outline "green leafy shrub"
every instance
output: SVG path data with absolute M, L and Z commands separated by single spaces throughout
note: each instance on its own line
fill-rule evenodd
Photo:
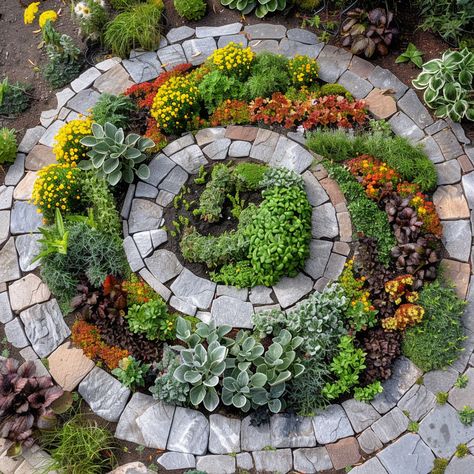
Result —
M 228 99 L 240 99 L 242 96 L 243 84 L 236 76 L 227 75 L 220 71 L 216 70 L 204 76 L 198 87 L 202 99 L 208 112 L 211 113 L 223 102 Z
M 16 131 L 13 129 L 4 128 L 0 128 L 0 165 L 6 163 L 12 163 L 15 161 L 17 150 Z
M 297 7 L 305 11 L 313 11 L 321 5 L 322 1 L 323 0 L 296 0 L 295 3 Z
M 41 275 L 51 291 L 58 298 L 64 313 L 70 312 L 69 301 L 76 293 L 76 288 L 81 279 L 85 276 L 93 286 L 100 287 L 105 279 L 110 274 L 118 276 L 124 274 L 127 266 L 121 239 L 117 236 L 113 237 L 94 228 L 90 227 L 85 222 L 75 222 L 68 225 L 69 236 L 68 241 L 67 254 L 54 253 L 42 258 Z
M 374 399 L 376 395 L 383 392 L 383 387 L 380 381 L 376 381 L 364 387 L 354 387 L 354 398 L 359 401 L 365 402 L 369 402 Z
M 255 9 L 255 14 L 258 18 L 262 18 L 268 14 L 278 11 L 282 11 L 286 8 L 287 4 L 287 0 L 221 0 L 221 4 L 228 7 L 232 9 L 236 9 L 241 12 L 242 15 L 247 15 Z
M 136 106 L 129 96 L 121 95 L 117 96 L 107 93 L 103 93 L 92 109 L 92 116 L 94 121 L 100 125 L 104 126 L 106 122 L 109 122 L 118 128 L 125 128 L 129 122 L 131 113 L 136 110 Z
M 115 467 L 116 460 L 114 452 L 116 447 L 113 435 L 108 429 L 99 426 L 94 422 L 88 421 L 82 415 L 77 414 L 60 426 L 42 433 L 41 440 L 47 448 L 52 458 L 51 462 L 47 467 L 47 472 L 55 471 L 76 474 L 88 473 L 93 474 L 100 474 Z
M 107 25 L 104 38 L 105 43 L 113 52 L 123 58 L 127 57 L 132 49 L 141 48 L 145 50 L 155 50 L 159 45 L 161 37 L 160 30 L 160 22 L 164 7 L 161 0 L 151 0 L 146 3 L 140 3 L 129 10 L 119 14 Z
M 114 10 L 120 11 L 129 10 L 133 9 L 136 5 L 141 3 L 144 1 L 142 0 L 109 0 L 110 5 L 114 8 Z
M 275 92 L 285 92 L 289 87 L 291 83 L 290 76 L 288 70 L 288 59 L 281 55 L 277 55 L 272 53 L 265 52 L 256 56 L 251 69 L 251 75 L 246 83 L 244 94 L 247 99 L 251 100 L 257 97 L 270 97 Z
M 136 360 L 133 356 L 129 356 L 119 361 L 119 366 L 112 371 L 112 374 L 116 376 L 121 383 L 134 391 L 137 387 L 141 387 L 145 385 L 145 379 L 144 379 L 150 368 L 150 364 L 142 364 L 142 362 Z
M 474 100 L 472 96 L 472 89 L 474 70 L 474 52 L 466 48 L 460 51 L 445 51 L 440 59 L 434 59 L 423 64 L 423 70 L 416 79 L 412 81 L 413 86 L 418 89 L 425 90 L 423 97 L 425 102 L 430 108 L 435 109 L 435 115 L 442 118 L 448 117 L 457 122 L 465 118 L 474 122 Z
M 174 0 L 174 6 L 179 15 L 187 20 L 193 21 L 193 20 L 197 21 L 204 17 L 206 11 L 207 5 L 204 0 Z
M 402 351 L 408 357 L 423 371 L 441 369 L 453 363 L 461 353 L 464 339 L 464 332 L 461 320 L 466 303 L 458 298 L 453 288 L 444 285 L 441 281 L 438 280 L 426 286 L 421 290 L 418 303 L 426 310 L 421 323 L 406 330 L 403 340 Z
M 79 162 L 79 167 L 83 170 L 97 170 L 97 175 L 101 178 L 106 179 L 109 184 L 113 186 L 117 185 L 122 179 L 127 183 L 132 183 L 136 175 L 141 179 L 147 179 L 150 175 L 150 171 L 147 165 L 143 163 L 147 158 L 145 151 L 155 146 L 151 139 L 141 137 L 137 134 L 131 133 L 125 137 L 123 129 L 118 128 L 107 121 L 103 127 L 96 123 L 92 123 L 92 131 L 93 135 L 82 138 L 80 143 L 92 149 L 87 154 L 90 159 Z
M 353 95 L 343 86 L 339 84 L 333 84 L 329 83 L 321 86 L 320 90 L 317 94 L 318 97 L 333 95 L 340 95 L 345 97 L 350 100 L 354 99 Z
M 474 421 L 474 409 L 469 406 L 464 406 L 463 409 L 458 412 L 459 418 L 461 422 L 465 425 L 471 425 Z
M 402 63 L 411 61 L 414 64 L 419 68 L 422 68 L 423 61 L 422 56 L 423 58 L 423 53 L 419 50 L 417 48 L 414 44 L 410 42 L 404 52 L 396 58 L 395 63 Z
M 7 76 L 6 76 L 0 84 L 0 115 L 10 116 L 14 116 L 28 109 L 32 98 L 31 93 L 31 85 L 20 83 L 21 82 L 9 83 Z
M 146 338 L 150 340 L 165 340 L 174 338 L 175 326 L 175 317 L 169 314 L 166 303 L 159 297 L 141 305 L 135 304 L 130 307 L 126 317 L 130 330 L 134 333 L 141 333 L 145 334 Z
M 261 182 L 268 168 L 267 166 L 254 163 L 239 163 L 232 171 L 232 177 L 237 191 L 254 191 L 262 188 Z

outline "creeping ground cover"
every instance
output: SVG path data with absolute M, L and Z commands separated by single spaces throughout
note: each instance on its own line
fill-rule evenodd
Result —
M 40 243 L 41 274 L 65 314 L 72 313 L 71 342 L 132 391 L 140 391 L 166 403 L 210 412 L 220 409 L 233 413 L 250 413 L 255 425 L 267 421 L 270 414 L 286 410 L 309 416 L 327 405 L 352 397 L 367 403 L 383 391 L 382 382 L 390 378 L 395 360 L 402 353 L 425 370 L 445 368 L 459 356 L 464 336 L 461 321 L 464 305 L 438 269 L 443 252 L 443 229 L 431 197 L 437 182 L 436 170 L 421 146 L 393 135 L 386 122 L 371 120 L 362 100 L 355 100 L 342 86 L 318 81 L 319 65 L 314 59 L 300 55 L 291 60 L 269 53 L 255 54 L 249 49 L 232 43 L 213 53 L 201 67 L 184 64 L 162 73 L 155 81 L 134 85 L 119 97 L 104 93 L 88 115 L 68 122 L 57 134 L 54 152 L 57 162 L 39 170 L 31 199 L 43 216 Z M 128 263 L 123 243 L 133 219 L 121 223 L 120 213 L 129 185 L 143 193 L 139 203 L 156 210 L 158 196 L 149 194 L 156 167 L 165 166 L 167 157 L 159 151 L 184 133 L 206 127 L 238 124 L 271 127 L 279 132 L 306 131 L 306 145 L 317 157 L 313 174 L 308 170 L 304 176 L 338 185 L 351 218 L 354 236 L 351 243 L 337 242 L 347 256 L 336 281 L 321 281 L 293 306 L 264 308 L 251 315 L 251 325 L 217 324 L 210 311 L 213 301 L 191 311 L 160 295 Z M 246 153 L 198 167 L 160 207 L 158 222 L 163 219 L 166 227 L 147 232 L 152 251 L 179 255 L 171 285 L 184 285 L 177 280 L 197 268 L 203 285 L 219 283 L 219 290 L 259 298 L 263 307 L 278 289 L 298 280 L 310 258 L 319 258 L 329 241 L 313 239 L 312 228 L 320 210 L 311 207 L 307 181 L 296 171 L 269 164 L 269 160 L 249 158 L 249 144 Z M 2 375 L 0 418 L 24 419 L 28 422 L 8 424 L 1 435 L 27 447 L 38 429 L 43 429 L 43 414 L 51 415 L 53 399 L 63 396 L 50 380 L 34 378 L 31 368 L 9 363 Z M 23 402 L 32 392 L 48 392 L 41 407 Z M 71 428 L 76 435 L 75 424 L 50 433 L 52 445 Z

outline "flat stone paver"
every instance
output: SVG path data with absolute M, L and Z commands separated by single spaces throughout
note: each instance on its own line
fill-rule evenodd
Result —
M 167 450 L 188 453 L 197 455 L 201 455 L 205 454 L 208 446 L 209 432 L 209 421 L 201 412 L 181 407 L 176 407 L 172 425 L 168 440 Z

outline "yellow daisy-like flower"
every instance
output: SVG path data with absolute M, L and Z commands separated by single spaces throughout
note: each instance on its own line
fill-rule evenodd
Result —
M 29 4 L 27 8 L 24 11 L 24 23 L 27 24 L 32 24 L 35 19 L 37 13 L 38 13 L 40 2 L 34 2 L 30 4 Z
M 40 15 L 39 20 L 39 25 L 42 30 L 48 21 L 54 22 L 57 20 L 58 16 L 56 12 L 52 10 L 47 10 Z

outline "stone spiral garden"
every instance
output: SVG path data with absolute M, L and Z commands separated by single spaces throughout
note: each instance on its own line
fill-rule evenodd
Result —
M 474 203 L 474 150 L 457 124 L 440 119 L 435 122 L 415 94 L 391 73 L 343 50 L 320 42 L 312 32 L 265 23 L 246 27 L 238 23 L 223 26 L 171 29 L 156 52 L 133 51 L 129 59 L 110 58 L 87 70 L 57 95 L 57 109 L 42 112 L 40 125 L 27 131 L 0 190 L 0 316 L 7 338 L 25 360 L 33 361 L 38 376 L 50 374 L 64 392 L 77 391 L 94 414 L 115 425 L 115 438 L 159 451 L 154 460 L 161 470 L 195 469 L 212 474 L 242 472 L 316 473 L 353 467 L 352 473 L 431 473 L 436 459 L 448 458 L 450 473 L 474 471 L 474 456 L 452 457 L 461 444 L 473 449 L 474 426 L 463 418 L 474 405 L 474 322 L 470 300 L 472 234 L 471 213 Z M 231 51 L 235 58 L 244 53 L 254 61 L 266 52 L 282 55 L 302 74 L 317 73 L 318 80 L 345 88 L 313 100 L 310 107 L 332 107 L 332 113 L 295 110 L 310 97 L 296 94 L 291 105 L 278 95 L 253 102 L 254 124 L 240 126 L 239 99 L 230 95 L 219 123 L 206 123 L 198 116 L 190 127 L 165 134 L 146 128 L 145 138 L 130 139 L 140 150 L 130 171 L 101 161 L 100 140 L 125 141 L 119 127 L 85 118 L 104 95 L 125 93 L 138 103 L 192 74 L 200 80 L 214 72 L 196 67 L 220 57 L 214 51 Z M 55 252 L 44 253 L 44 240 L 54 238 L 56 250 L 64 244 L 65 222 L 70 244 L 106 235 L 110 256 L 101 256 L 106 275 L 85 272 L 86 259 L 77 264 L 90 280 L 56 281 L 46 269 L 53 267 Z M 410 351 L 426 370 L 408 358 L 410 340 L 399 335 L 405 330 L 417 339 L 416 324 L 423 324 L 445 301 L 458 337 L 449 340 L 450 366 L 442 370 L 429 363 L 437 356 Z M 83 145 L 98 151 L 85 157 L 89 164 L 66 169 L 72 188 L 62 216 L 46 205 L 39 184 L 66 168 L 46 168 L 80 160 L 71 154 L 57 158 L 62 133 L 73 134 L 77 121 L 87 128 Z M 6 456 L 13 441 L 1 440 L 1 472 L 37 472 L 48 463 L 48 454 L 32 443 L 16 458 Z M 310 361 L 324 363 L 327 379 L 318 387 L 326 408 L 284 395 L 317 378 Z M 403 138 L 406 154 L 417 153 L 408 167 L 398 169 L 393 155 L 377 156 L 375 140 L 389 142 Z M 272 219 L 292 237 L 279 247 L 265 223 Z M 153 379 L 137 370 L 134 381 L 124 377 L 130 363 L 148 366 Z M 152 304 L 162 318 L 147 326 L 143 306 Z M 348 375 L 334 362 L 344 350 L 352 357 Z M 114 198 L 110 191 L 101 193 L 98 178 L 105 178 L 112 187 L 125 179 Z M 193 91 L 178 88 L 173 100 L 192 104 Z M 361 127 L 369 134 L 360 142 L 340 129 Z M 271 205 L 273 198 L 292 202 L 291 216 Z M 172 364 L 186 390 L 163 378 Z M 387 129 L 368 131 L 368 117 L 388 123 Z M 81 172 L 92 176 L 82 191 L 74 185 Z M 195 368 L 212 362 L 204 376 L 195 377 Z M 67 221 L 66 213 L 82 209 L 81 219 Z M 150 115 L 172 131 L 172 125 L 152 110 Z M 75 190 L 91 203 L 80 209 Z M 152 149 L 167 135 L 174 137 L 158 150 Z M 149 472 L 139 465 L 120 472 Z M 122 259 L 133 275 L 119 272 Z M 43 233 L 46 218 L 55 235 Z M 438 266 L 443 269 L 444 286 L 438 281 Z M 133 330 L 131 311 L 142 330 Z M 92 350 L 91 340 L 100 341 L 100 350 Z M 220 231 L 206 236 L 199 232 L 215 228 Z M 297 262 L 288 271 L 280 262 Z M 272 249 L 258 253 L 264 241 Z M 192 110 L 178 120 L 192 120 Z M 273 103 L 287 111 L 279 116 Z M 73 308 L 76 318 L 63 318 Z M 350 379 L 343 387 L 341 371 Z M 224 367 L 227 354 L 234 365 Z M 323 128 L 337 124 L 339 132 Z M 327 310 L 327 317 L 311 326 Z M 301 315 L 310 311 L 311 321 Z

